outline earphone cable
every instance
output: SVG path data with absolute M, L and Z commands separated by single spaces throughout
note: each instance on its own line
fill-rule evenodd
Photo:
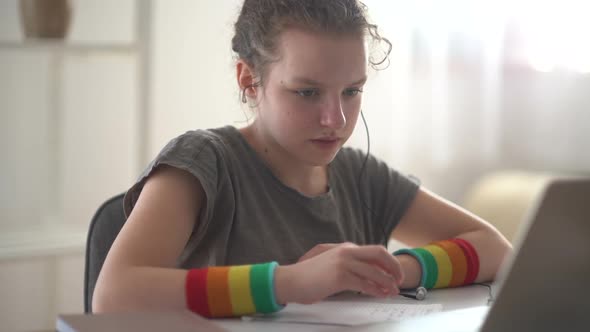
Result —
M 364 208 L 368 210 L 371 214 L 375 221 L 379 226 L 383 236 L 382 244 L 387 248 L 388 240 L 388 235 L 386 234 L 385 227 L 377 217 L 376 213 L 370 208 L 366 202 L 365 202 L 361 185 L 362 178 L 370 155 L 370 138 L 368 126 L 363 112 L 362 113 L 362 109 L 360 113 L 365 128 L 367 140 L 367 150 L 361 168 L 359 172 L 357 184 L 360 198 L 362 204 Z

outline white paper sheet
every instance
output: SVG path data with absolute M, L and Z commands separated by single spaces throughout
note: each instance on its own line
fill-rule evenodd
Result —
M 337 301 L 326 301 L 311 305 L 290 304 L 284 309 L 277 313 L 269 315 L 257 315 L 244 317 L 243 320 L 267 320 L 275 322 L 342 325 L 348 326 L 393 321 L 399 321 L 405 319 L 434 313 L 442 310 L 442 304 L 403 304 Z

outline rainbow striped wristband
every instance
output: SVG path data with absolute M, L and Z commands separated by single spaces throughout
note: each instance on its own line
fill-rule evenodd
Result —
M 271 313 L 281 310 L 285 306 L 277 304 L 274 292 L 274 272 L 278 264 L 274 262 L 260 264 L 236 266 L 214 267 L 188 270 L 185 287 L 187 304 L 189 309 L 205 317 L 230 317 L 256 313 Z
M 421 272 L 422 270 L 419 286 L 426 287 L 427 283 L 430 283 L 428 268 L 429 264 L 426 263 L 424 257 L 421 255 L 416 251 L 412 249 L 407 249 L 403 248 L 405 249 L 400 249 L 394 252 L 393 255 L 396 255 L 394 256 L 405 254 L 409 255 L 413 257 L 417 260 L 421 267 Z
M 473 283 L 476 279 L 479 272 L 479 259 L 476 251 L 472 245 L 468 241 L 458 238 L 434 242 L 426 246 L 420 248 L 406 249 L 401 249 L 394 252 L 393 255 L 399 255 L 406 254 L 415 258 L 420 264 L 422 273 L 419 286 L 429 289 L 433 288 L 454 287 Z

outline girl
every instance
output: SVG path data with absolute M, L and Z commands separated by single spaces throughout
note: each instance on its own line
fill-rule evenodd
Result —
M 361 113 L 361 99 L 369 65 L 377 65 L 387 60 L 368 57 L 368 41 L 389 44 L 368 21 L 364 5 L 356 0 L 245 0 L 235 27 L 232 47 L 237 56 L 236 77 L 244 101 L 256 115 L 251 125 L 238 129 L 231 127 L 187 132 L 168 143 L 126 195 L 124 205 L 128 220 L 112 246 L 99 277 L 93 299 L 94 312 L 133 310 L 164 310 L 188 308 L 206 317 L 221 317 L 280 310 L 287 303 L 314 303 L 337 292 L 352 290 L 379 297 L 396 296 L 401 289 L 449 287 L 492 280 L 504 257 L 512 249 L 507 240 L 489 224 L 421 187 L 416 180 L 399 173 L 369 154 L 342 146 L 350 136 Z M 390 254 L 383 245 L 391 236 L 413 248 Z

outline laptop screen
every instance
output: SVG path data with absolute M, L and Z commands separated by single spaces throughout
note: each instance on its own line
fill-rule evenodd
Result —
M 569 331 L 590 330 L 590 179 L 557 179 L 550 182 L 523 224 L 515 243 L 515 254 L 507 259 L 497 279 L 500 283 L 500 291 L 482 327 L 482 331 L 534 331 L 565 330 Z

